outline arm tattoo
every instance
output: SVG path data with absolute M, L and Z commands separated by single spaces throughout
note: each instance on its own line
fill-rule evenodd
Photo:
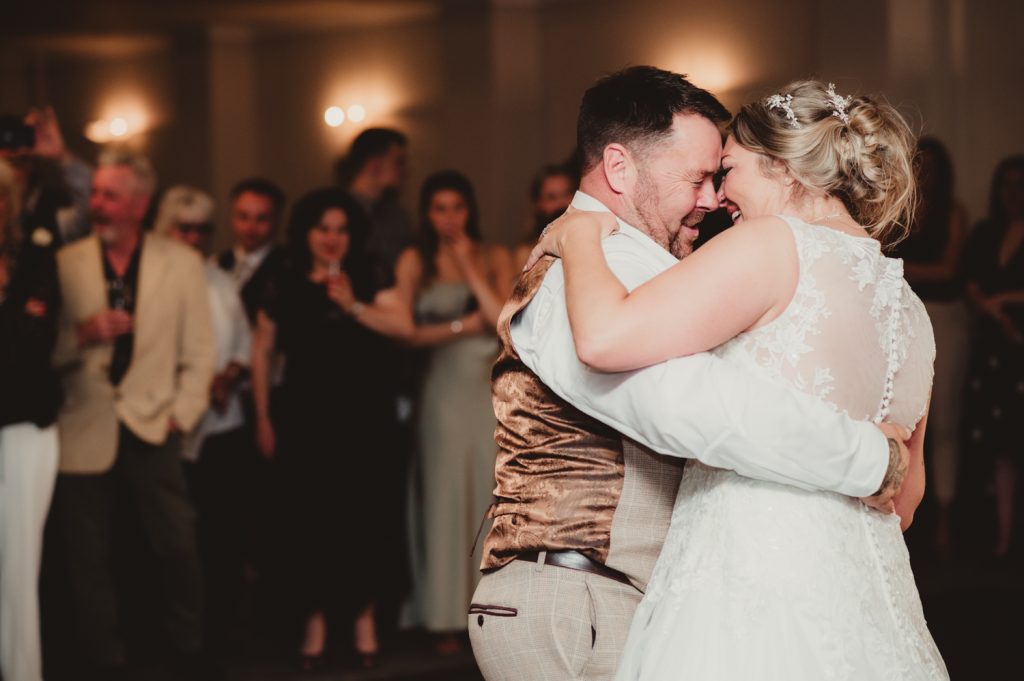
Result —
M 899 489 L 902 484 L 906 469 L 904 465 L 899 442 L 892 438 L 887 438 L 889 449 L 889 463 L 880 488 L 875 495 L 875 497 L 890 489 Z

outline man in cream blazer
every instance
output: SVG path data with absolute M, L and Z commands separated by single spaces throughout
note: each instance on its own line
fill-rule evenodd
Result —
M 109 563 L 115 497 L 126 491 L 156 556 L 165 603 L 162 619 L 175 661 L 187 666 L 201 657 L 202 586 L 194 532 L 194 513 L 189 503 L 180 461 L 180 435 L 194 427 L 205 410 L 213 371 L 215 346 L 203 267 L 199 256 L 186 247 L 161 236 L 142 233 L 142 221 L 153 192 L 154 178 L 147 160 L 129 153 L 117 151 L 102 158 L 95 174 L 90 209 L 94 234 L 58 252 L 59 283 L 65 300 L 54 362 L 62 377 L 66 398 L 58 418 L 60 441 L 60 469 L 54 510 L 67 550 L 77 632 L 91 673 L 98 678 L 126 676 L 124 644 L 119 633 L 114 584 Z

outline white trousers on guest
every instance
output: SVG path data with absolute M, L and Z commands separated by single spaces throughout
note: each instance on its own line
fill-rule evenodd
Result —
M 58 439 L 56 426 L 41 429 L 32 424 L 21 423 L 0 428 L 0 674 L 5 681 L 42 681 L 38 592 L 38 583 L 44 526 L 54 487 L 58 463 Z

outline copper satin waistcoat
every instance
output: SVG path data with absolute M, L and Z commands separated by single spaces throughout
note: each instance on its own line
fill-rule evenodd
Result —
M 521 277 L 500 316 L 497 328 L 501 349 L 492 373 L 492 399 L 497 421 L 496 501 L 489 515 L 495 520 L 484 544 L 482 570 L 493 570 L 506 564 L 522 552 L 575 550 L 625 573 L 643 588 L 652 570 L 670 521 L 672 507 L 682 470 L 682 460 L 661 457 L 640 448 L 613 429 L 584 414 L 550 390 L 520 359 L 509 334 L 511 319 L 531 301 L 553 259 L 547 258 Z

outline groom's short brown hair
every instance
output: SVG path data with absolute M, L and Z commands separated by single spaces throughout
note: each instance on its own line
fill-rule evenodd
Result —
M 675 115 L 685 113 L 700 115 L 715 123 L 725 123 L 732 115 L 711 93 L 692 84 L 682 75 L 651 66 L 634 66 L 604 77 L 588 89 L 582 98 L 577 125 L 577 143 L 583 159 L 583 173 L 587 172 L 601 161 L 605 147 L 612 142 L 635 148 L 670 133 Z

